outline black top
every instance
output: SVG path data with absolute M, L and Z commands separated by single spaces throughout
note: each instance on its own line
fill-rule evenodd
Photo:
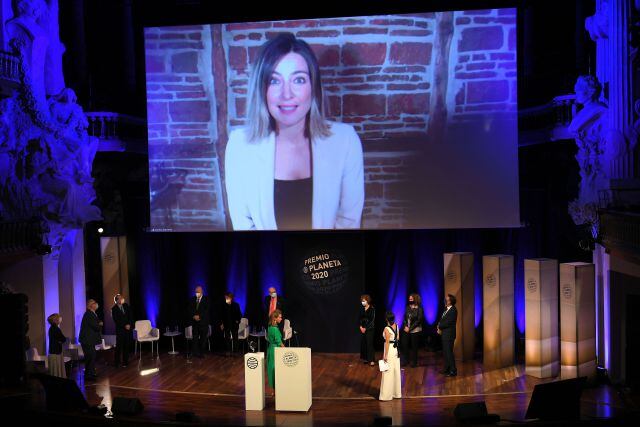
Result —
M 111 312 L 117 331 L 121 332 L 126 331 L 125 327 L 127 324 L 130 325 L 130 330 L 132 330 L 134 326 L 133 322 L 133 318 L 130 306 L 126 302 L 120 306 L 116 304 L 112 307 Z
M 424 318 L 423 309 L 421 305 L 417 305 L 414 309 L 411 305 L 408 305 L 405 312 L 404 319 L 404 327 L 409 325 L 409 333 L 419 327 L 422 327 L 423 319 Z
M 375 325 L 375 308 L 370 304 L 369 309 L 365 310 L 365 308 L 361 306 L 360 313 L 360 326 L 364 327 L 367 330 L 373 330 Z
M 221 314 L 221 322 L 225 329 L 226 330 L 233 330 L 238 331 L 239 324 L 242 316 L 240 308 L 238 303 L 232 300 L 231 304 L 223 303 L 220 310 Z
M 51 325 L 48 332 L 49 344 L 48 354 L 62 354 L 62 345 L 66 340 L 66 338 L 59 327 L 59 326 L 55 325 Z
M 313 179 L 311 177 L 307 178 L 294 180 L 274 180 L 274 205 L 275 217 L 278 230 L 309 230 L 312 226 L 312 201 Z
M 84 313 L 82 320 L 79 336 L 79 340 L 82 345 L 89 346 L 96 345 L 100 343 L 102 338 L 101 331 L 101 327 L 99 324 L 100 320 L 95 312 L 88 310 Z

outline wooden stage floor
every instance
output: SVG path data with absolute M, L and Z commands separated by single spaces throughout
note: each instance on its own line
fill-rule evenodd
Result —
M 416 368 L 403 368 L 403 399 L 389 402 L 377 401 L 381 375 L 377 368 L 361 363 L 356 354 L 314 354 L 312 360 L 313 390 L 313 405 L 308 413 L 283 413 L 275 411 L 272 390 L 267 387 L 267 405 L 264 411 L 244 411 L 244 369 L 242 356 L 227 357 L 217 354 L 209 354 L 203 359 L 187 359 L 182 355 L 173 356 L 163 353 L 157 362 L 148 357 L 143 360 L 142 368 L 160 367 L 157 373 L 146 376 L 139 375 L 137 359 L 133 359 L 128 368 L 115 368 L 102 361 L 98 362 L 99 381 L 84 383 L 81 370 L 75 369 L 72 374 L 91 405 L 103 404 L 110 408 L 112 399 L 117 396 L 139 398 L 146 407 L 139 418 L 151 421 L 173 421 L 177 412 L 193 412 L 201 422 L 218 425 L 320 425 L 350 424 L 371 425 L 376 417 L 385 416 L 391 417 L 394 425 L 448 425 L 456 423 L 453 411 L 457 404 L 484 400 L 490 413 L 496 413 L 504 419 L 519 422 L 523 420 L 534 385 L 545 381 L 526 376 L 522 365 L 484 372 L 479 361 L 460 363 L 457 377 L 447 378 L 437 373 L 441 368 L 441 354 L 423 351 L 420 356 L 420 366 Z M 582 416 L 586 419 L 616 416 L 624 413 L 624 405 L 613 388 L 602 386 L 585 390 L 582 399 Z

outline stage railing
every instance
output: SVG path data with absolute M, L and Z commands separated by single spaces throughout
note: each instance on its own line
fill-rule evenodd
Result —
M 141 118 L 114 112 L 87 112 L 86 114 L 89 124 L 88 131 L 89 135 L 100 139 L 99 151 L 136 151 L 146 152 L 146 121 Z

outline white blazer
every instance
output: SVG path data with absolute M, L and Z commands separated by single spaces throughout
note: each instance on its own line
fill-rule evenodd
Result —
M 330 137 L 314 139 L 311 144 L 313 164 L 312 229 L 343 229 L 360 227 L 364 200 L 363 152 L 361 141 L 351 125 L 329 121 L 331 133 Z M 275 131 L 261 141 L 249 142 L 245 127 L 231 131 L 226 147 L 225 162 L 225 182 L 230 216 L 234 230 L 277 230 L 274 207 Z

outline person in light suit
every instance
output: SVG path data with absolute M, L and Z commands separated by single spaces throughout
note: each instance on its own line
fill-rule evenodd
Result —
M 364 199 L 363 153 L 360 139 L 351 125 L 327 121 L 324 116 L 322 90 L 318 61 L 308 44 L 289 33 L 282 33 L 263 45 L 254 65 L 249 85 L 247 126 L 231 131 L 226 147 L 225 162 L 225 181 L 230 218 L 234 230 L 272 230 L 345 229 L 360 228 Z

